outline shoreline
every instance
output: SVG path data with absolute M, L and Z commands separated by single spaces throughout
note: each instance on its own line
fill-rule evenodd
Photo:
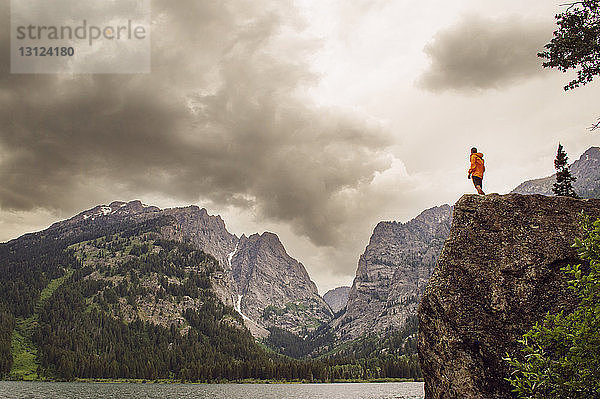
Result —
M 390 383 L 413 382 L 423 382 L 423 379 L 391 378 L 370 379 L 366 380 L 359 379 L 345 380 L 343 379 L 331 381 L 318 381 L 298 380 L 294 381 L 276 380 L 257 380 L 253 379 L 237 380 L 230 381 L 228 380 L 209 382 L 195 382 L 178 380 L 164 379 L 157 379 L 153 380 L 143 379 L 116 379 L 94 378 L 78 378 L 70 381 L 50 379 L 23 380 L 19 379 L 4 379 L 0 380 L 4 382 L 68 382 L 98 384 L 173 384 L 198 385 L 240 384 L 238 385 L 251 384 L 263 384 L 267 385 L 276 384 L 286 384 L 290 385 L 299 384 L 335 384 L 346 383 L 350 384 L 355 383 Z

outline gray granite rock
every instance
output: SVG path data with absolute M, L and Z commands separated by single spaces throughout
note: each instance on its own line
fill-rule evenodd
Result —
M 349 292 L 352 287 L 343 286 L 342 287 L 338 287 L 329 291 L 323 295 L 323 298 L 328 305 L 329 305 L 333 312 L 338 312 L 346 306 L 348 299 Z
M 449 231 L 452 208 L 446 204 L 425 211 L 408 223 L 388 222 L 380 222 L 375 228 L 369 243 L 359 261 L 357 272 L 348 300 L 345 313 L 333 321 L 331 325 L 337 336 L 343 341 L 351 340 L 367 334 L 386 334 L 402 327 L 409 316 L 416 315 L 416 310 L 420 297 L 431 274 L 438 256 Z
M 279 327 L 300 335 L 304 335 L 330 320 L 333 315 L 331 309 L 319 295 L 316 285 L 311 280 L 303 265 L 288 255 L 276 234 L 267 232 L 260 235 L 255 233 L 249 237 L 241 236 L 236 251 L 232 255 L 233 275 L 238 285 L 238 293 L 241 297 L 240 306 L 242 314 L 261 325 L 265 327 Z
M 419 306 L 419 356 L 425 381 L 426 399 L 498 399 L 511 398 L 510 388 L 504 379 L 510 373 L 503 359 L 505 353 L 517 351 L 517 339 L 547 313 L 571 308 L 577 301 L 567 287 L 567 276 L 559 269 L 570 263 L 579 263 L 575 251 L 571 246 L 576 236 L 580 235 L 579 218 L 581 210 L 594 217 L 600 217 L 600 200 L 577 200 L 565 197 L 511 194 L 502 196 L 494 194 L 488 196 L 464 195 L 455 205 L 451 231 Z

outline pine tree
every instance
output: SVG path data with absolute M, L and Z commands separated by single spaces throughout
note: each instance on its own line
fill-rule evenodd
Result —
M 563 146 L 559 143 L 556 159 L 554 160 L 554 164 L 556 171 L 556 182 L 553 186 L 553 192 L 558 196 L 566 196 L 574 198 L 579 198 L 579 197 L 574 190 L 572 184 L 577 178 L 571 175 L 567 161 L 568 161 L 567 153 L 563 150 Z

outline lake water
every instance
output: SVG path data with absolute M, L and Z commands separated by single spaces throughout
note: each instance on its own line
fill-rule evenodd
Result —
M 374 383 L 366 384 L 362 383 L 350 384 L 225 384 L 215 385 L 193 384 L 173 384 L 81 383 L 43 382 L 24 382 L 0 381 L 0 398 L 32 399 L 43 398 L 87 399 L 104 398 L 178 399 L 182 398 L 217 399 L 223 398 L 232 399 L 308 399 L 312 398 L 323 399 L 421 399 L 425 396 L 423 383 Z

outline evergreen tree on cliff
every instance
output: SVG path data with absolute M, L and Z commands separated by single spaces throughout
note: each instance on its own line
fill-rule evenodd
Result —
M 556 171 L 556 182 L 553 186 L 553 192 L 558 196 L 566 196 L 575 198 L 579 198 L 579 197 L 574 190 L 572 184 L 576 179 L 576 177 L 572 176 L 567 162 L 568 158 L 566 153 L 563 148 L 563 146 L 559 143 L 556 159 L 554 160 L 554 164 Z

